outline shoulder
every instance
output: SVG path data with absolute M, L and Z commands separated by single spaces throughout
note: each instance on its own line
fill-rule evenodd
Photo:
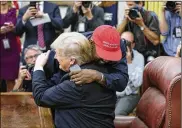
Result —
M 158 19 L 158 17 L 156 13 L 152 11 L 147 11 L 146 14 L 147 12 L 147 16 L 153 19 Z
M 99 72 L 108 73 L 107 67 L 96 63 L 87 63 L 89 64 L 82 65 L 81 68 L 84 69 L 91 69 L 99 71 Z
M 26 5 L 26 6 L 19 9 L 19 12 L 24 12 L 28 9 L 29 5 Z
M 66 94 L 71 93 L 72 95 L 76 94 L 79 94 L 82 90 L 82 86 L 80 86 L 74 85 L 76 84 L 72 81 L 68 80 L 65 80 L 59 84 L 56 86 L 55 85 L 56 90 L 61 91 L 64 93 L 68 93 Z
M 102 8 L 98 6 L 94 5 L 93 9 L 98 12 L 104 12 L 103 8 Z
M 137 58 L 138 59 L 144 59 L 144 56 L 136 50 L 133 50 L 134 54 Z
M 165 17 L 171 17 L 172 13 L 170 11 L 166 10 L 165 11 Z

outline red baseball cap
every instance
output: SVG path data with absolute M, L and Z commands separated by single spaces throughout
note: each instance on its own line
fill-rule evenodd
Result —
M 122 55 L 120 45 L 120 35 L 118 31 L 113 27 L 109 25 L 102 25 L 98 27 L 94 30 L 92 37 L 93 40 L 95 44 L 96 50 L 97 55 L 101 58 L 105 60 L 112 61 L 119 61 L 122 57 Z

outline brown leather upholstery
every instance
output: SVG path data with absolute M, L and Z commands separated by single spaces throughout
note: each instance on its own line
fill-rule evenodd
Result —
M 181 99 L 181 60 L 182 59 L 173 57 L 162 56 L 157 58 L 153 61 L 146 65 L 144 72 L 144 79 L 142 89 L 142 96 L 137 106 L 136 113 L 137 117 L 133 118 L 135 119 L 129 120 L 132 122 L 127 122 L 128 126 L 123 127 L 123 123 L 124 124 L 126 125 L 126 120 L 130 117 L 117 117 L 115 118 L 115 122 L 116 128 L 180 128 L 181 110 L 181 103 L 180 105 Z

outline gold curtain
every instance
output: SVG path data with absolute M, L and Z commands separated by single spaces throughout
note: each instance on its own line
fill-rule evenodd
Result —
M 156 13 L 160 21 L 161 15 L 161 8 L 163 4 L 163 2 L 156 1 L 156 2 L 145 1 L 145 6 L 144 7 L 146 10 L 153 11 Z M 164 38 L 165 37 L 161 36 L 160 37 L 162 43 L 162 41 Z
M 156 2 L 145 1 L 145 9 L 150 11 L 154 11 L 158 16 L 160 20 L 161 14 L 161 9 L 163 2 L 156 1 Z

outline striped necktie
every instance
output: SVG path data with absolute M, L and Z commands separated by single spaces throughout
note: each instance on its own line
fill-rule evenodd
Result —
M 45 46 L 44 38 L 43 29 L 43 24 L 41 24 L 37 26 L 37 30 L 38 40 L 38 45 L 41 47 L 39 48 L 44 48 Z M 39 12 L 39 9 L 40 11 L 39 4 L 37 8 Z

